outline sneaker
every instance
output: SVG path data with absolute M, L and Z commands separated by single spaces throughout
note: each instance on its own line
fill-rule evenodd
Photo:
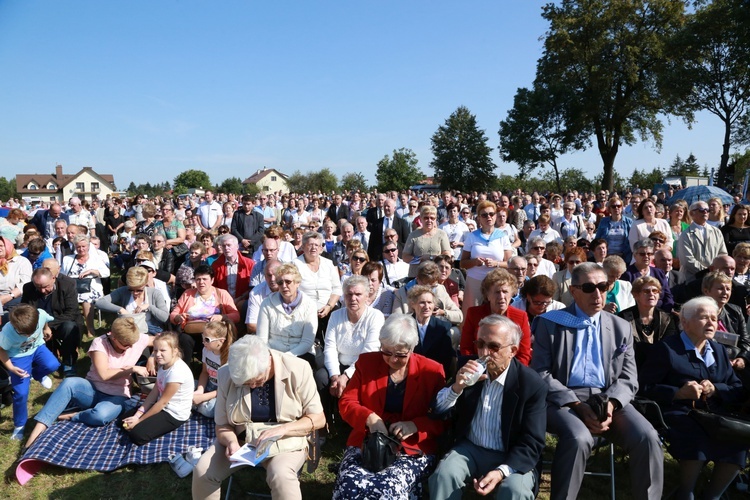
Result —
M 40 383 L 44 388 L 48 390 L 52 388 L 52 381 L 48 376 L 44 376 Z
M 11 437 L 11 440 L 18 440 L 18 441 L 22 440 L 24 431 L 24 426 L 20 426 L 18 427 L 14 427 Z
M 186 461 L 182 455 L 178 453 L 173 455 L 169 458 L 169 463 L 174 472 L 177 474 L 179 478 L 183 478 L 191 474 L 193 467 L 190 463 Z

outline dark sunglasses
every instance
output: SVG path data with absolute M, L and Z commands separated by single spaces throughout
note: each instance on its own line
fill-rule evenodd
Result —
M 294 283 L 294 280 L 290 280 L 278 279 L 276 280 L 276 284 L 280 286 L 285 284 L 288 286 L 292 286 L 290 285 Z
M 351 259 L 352 261 L 361 262 L 365 262 L 366 260 L 366 258 L 358 256 L 352 256 Z
M 709 211 L 709 209 L 707 208 L 695 208 L 694 211 L 703 213 L 704 214 L 708 213 Z
M 571 287 L 578 288 L 584 293 L 588 294 L 593 293 L 596 289 L 603 293 L 607 291 L 609 285 L 605 282 L 601 282 L 596 284 L 594 283 L 587 283 L 579 285 L 571 285 Z
M 495 353 L 506 347 L 513 345 L 514 344 L 510 344 L 504 345 L 494 342 L 486 342 L 482 339 L 478 339 L 474 341 L 474 343 L 478 351 L 485 348 L 491 352 Z
M 495 216 L 496 214 L 493 212 L 488 212 L 484 213 L 481 213 L 480 216 L 486 218 L 491 218 Z
M 391 248 L 389 249 L 384 249 L 383 252 L 388 253 L 390 253 L 397 252 L 397 248 Z

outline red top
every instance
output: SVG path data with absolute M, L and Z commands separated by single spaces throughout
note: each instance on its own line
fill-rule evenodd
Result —
M 238 257 L 237 276 L 235 286 L 235 295 L 233 299 L 240 297 L 249 291 L 250 278 L 254 264 L 253 260 L 238 253 Z M 223 254 L 211 265 L 214 272 L 214 286 L 228 291 L 227 279 L 226 260 Z
M 481 305 L 469 308 L 463 323 L 460 344 L 460 354 L 465 356 L 478 355 L 474 342 L 477 338 L 479 323 L 483 318 L 492 314 L 489 303 L 485 303 Z M 528 317 L 527 313 L 511 306 L 509 306 L 505 314 L 506 317 L 510 319 L 521 328 L 522 334 L 516 358 L 521 363 L 528 366 L 531 360 L 531 335 Z

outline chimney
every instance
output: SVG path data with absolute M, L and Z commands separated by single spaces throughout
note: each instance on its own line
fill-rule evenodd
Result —
M 59 181 L 62 179 L 63 173 L 63 168 L 62 166 L 58 164 L 55 168 L 55 176 L 58 181 Z

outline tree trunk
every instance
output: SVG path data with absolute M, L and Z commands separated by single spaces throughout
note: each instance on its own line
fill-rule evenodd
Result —
M 725 187 L 726 181 L 726 173 L 729 159 L 729 155 L 731 130 L 731 123 L 727 120 L 723 120 L 725 125 L 724 141 L 722 151 L 721 159 L 717 178 L 718 178 L 718 187 Z
M 558 166 L 555 159 L 552 160 L 552 164 L 555 174 L 556 184 L 557 188 L 557 192 L 561 194 L 562 196 L 562 192 L 560 180 L 560 176 Z
M 610 147 L 605 140 L 601 132 L 597 132 L 597 142 L 600 155 L 603 161 L 603 172 L 602 185 L 601 189 L 608 190 L 611 194 L 614 190 L 614 163 L 619 147 L 617 139 L 618 134 L 613 141 L 613 143 Z

